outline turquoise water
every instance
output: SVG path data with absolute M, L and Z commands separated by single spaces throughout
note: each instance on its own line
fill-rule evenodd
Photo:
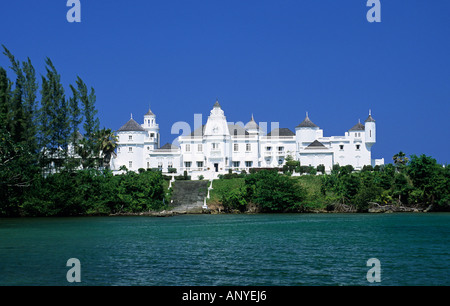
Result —
M 72 285 L 66 281 L 66 263 L 69 258 L 78 258 L 81 263 L 81 285 L 178 285 L 182 286 L 249 285 L 371 285 L 365 277 L 369 269 L 366 265 L 368 258 L 378 258 L 381 264 L 381 285 L 450 285 L 450 214 L 446 213 L 430 214 L 291 214 L 269 215 L 186 215 L 168 218 L 138 217 L 109 217 L 54 219 L 0 219 L 0 285 Z

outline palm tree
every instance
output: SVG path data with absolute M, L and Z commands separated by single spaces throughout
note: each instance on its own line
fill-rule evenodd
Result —
M 99 130 L 96 138 L 98 139 L 100 152 L 102 153 L 102 161 L 103 165 L 106 169 L 110 169 L 110 163 L 112 155 L 114 152 L 117 146 L 117 140 L 118 142 L 117 136 L 113 133 L 111 129 L 107 129 L 103 128 L 104 129 Z
M 401 150 L 400 152 L 394 155 L 393 158 L 394 163 L 398 170 L 399 170 L 405 166 L 408 163 L 409 159 Z

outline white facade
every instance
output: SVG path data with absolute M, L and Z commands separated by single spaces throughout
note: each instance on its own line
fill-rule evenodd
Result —
M 287 156 L 291 156 L 303 165 L 316 167 L 321 164 L 325 166 L 327 172 L 331 171 L 333 164 L 346 165 L 352 165 L 356 170 L 360 170 L 365 165 L 376 165 L 385 164 L 383 159 L 373 160 L 371 156 L 371 149 L 376 141 L 376 124 L 370 113 L 364 124 L 359 122 L 342 136 L 323 137 L 323 130 L 313 123 L 307 115 L 304 121 L 295 128 L 295 133 L 286 128 L 277 128 L 266 134 L 260 128 L 253 118 L 244 126 L 228 123 L 220 104 L 216 101 L 205 125 L 197 129 L 188 136 L 178 136 L 179 147 L 170 144 L 160 147 L 159 127 L 156 123 L 156 117 L 150 110 L 144 117 L 144 122 L 141 126 L 132 118 L 116 132 L 119 137 L 117 155 L 112 161 L 111 169 L 117 172 L 122 165 L 131 170 L 136 171 L 140 168 L 158 168 L 165 172 L 169 172 L 170 168 L 175 168 L 178 174 L 182 174 L 185 170 L 194 180 L 200 175 L 208 179 L 213 178 L 220 173 L 227 173 L 231 170 L 237 172 L 244 170 L 248 171 L 252 168 L 269 168 L 282 167 Z

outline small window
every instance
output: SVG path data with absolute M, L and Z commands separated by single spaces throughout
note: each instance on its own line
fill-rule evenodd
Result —
M 246 144 L 246 150 L 247 152 L 251 151 L 251 144 Z
M 129 147 L 129 152 L 133 152 L 133 147 Z
M 238 161 L 234 161 L 233 164 L 234 169 L 235 168 L 239 168 L 240 164 L 240 162 Z
M 132 140 L 133 139 L 131 134 L 130 136 L 129 134 L 129 140 Z
M 154 133 L 150 133 L 150 137 L 153 138 L 154 137 Z
M 360 150 L 360 145 L 358 143 L 356 146 L 356 150 L 360 151 L 358 150 Z
M 202 144 L 198 144 L 198 152 L 202 152 L 203 151 Z
M 285 151 L 284 150 L 284 147 L 278 147 L 278 151 L 281 152 Z
M 163 167 L 163 163 L 162 162 L 158 162 L 158 169 L 162 169 Z
M 212 143 L 212 149 L 214 150 L 218 150 L 219 148 L 219 144 L 217 143 Z
M 129 169 L 133 168 L 132 167 L 132 161 L 129 161 Z
M 339 145 L 340 150 L 344 150 L 344 145 Z
M 203 166 L 203 161 L 197 161 L 197 166 L 198 168 L 202 168 Z
M 185 162 L 185 166 L 186 168 L 190 168 L 191 166 L 191 162 Z
M 282 165 L 283 163 L 283 159 L 279 159 L 278 162 L 279 165 Z
M 239 145 L 235 143 L 234 146 L 234 150 L 236 153 L 239 149 Z
M 247 168 L 253 167 L 252 166 L 253 162 L 251 161 L 246 161 L 245 164 Z
M 190 152 L 190 144 L 186 144 L 186 152 Z
M 272 147 L 268 146 L 267 148 L 266 146 L 266 151 L 271 151 L 272 149 Z

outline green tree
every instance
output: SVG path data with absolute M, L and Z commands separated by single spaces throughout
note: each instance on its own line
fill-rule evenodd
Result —
M 99 121 L 96 116 L 97 112 L 95 108 L 95 103 L 96 99 L 95 92 L 92 87 L 89 93 L 87 86 L 80 77 L 77 77 L 77 96 L 81 103 L 84 120 L 83 127 L 85 133 L 81 145 L 77 148 L 78 152 L 77 153 L 81 156 L 83 168 L 88 168 L 97 166 L 100 152 L 100 145 L 97 137 L 99 130 Z
M 26 128 L 25 123 L 25 112 L 23 104 L 24 87 L 25 79 L 19 61 L 17 61 L 10 51 L 3 45 L 4 53 L 9 59 L 11 64 L 11 68 L 16 75 L 16 80 L 14 90 L 12 90 L 10 100 L 10 108 L 8 121 L 12 139 L 17 143 L 24 143 L 26 139 L 25 132 Z
M 113 133 L 111 129 L 106 129 L 104 128 L 97 132 L 97 140 L 100 145 L 100 150 L 102 153 L 102 166 L 107 169 L 111 168 L 110 167 L 110 164 L 111 158 L 117 146 L 117 136 Z
M 274 171 L 263 170 L 249 175 L 245 177 L 246 191 L 247 195 L 251 201 L 260 205 L 264 212 L 282 212 L 290 210 L 296 210 L 301 208 L 301 203 L 306 197 L 306 192 L 303 187 L 297 184 L 288 176 L 281 175 Z
M 8 79 L 6 70 L 2 67 L 0 65 L 0 125 L 8 130 L 9 130 L 9 120 L 8 122 L 9 116 L 10 107 L 11 85 L 11 81 Z
M 419 156 L 412 155 L 409 163 L 407 172 L 412 181 L 413 185 L 416 190 L 415 195 L 421 195 L 417 197 L 417 201 L 420 201 L 424 203 L 434 204 L 435 202 L 439 202 L 444 195 L 440 193 L 441 190 L 437 187 L 440 186 L 445 185 L 445 173 L 446 169 L 437 163 L 435 159 L 429 156 L 423 154 Z
M 409 159 L 401 150 L 400 152 L 394 155 L 393 158 L 394 164 L 397 170 L 398 171 L 402 171 L 402 170 L 406 165 L 408 163 Z
M 41 126 L 40 131 L 41 135 L 40 142 L 40 147 L 45 148 L 44 154 L 45 166 L 49 166 L 48 162 L 53 162 L 57 171 L 62 167 L 67 157 L 67 151 L 70 140 L 69 109 L 65 98 L 64 89 L 61 83 L 61 78 L 51 60 L 47 57 L 46 62 L 46 77 L 42 76 L 42 88 L 41 93 L 42 97 L 40 115 Z

